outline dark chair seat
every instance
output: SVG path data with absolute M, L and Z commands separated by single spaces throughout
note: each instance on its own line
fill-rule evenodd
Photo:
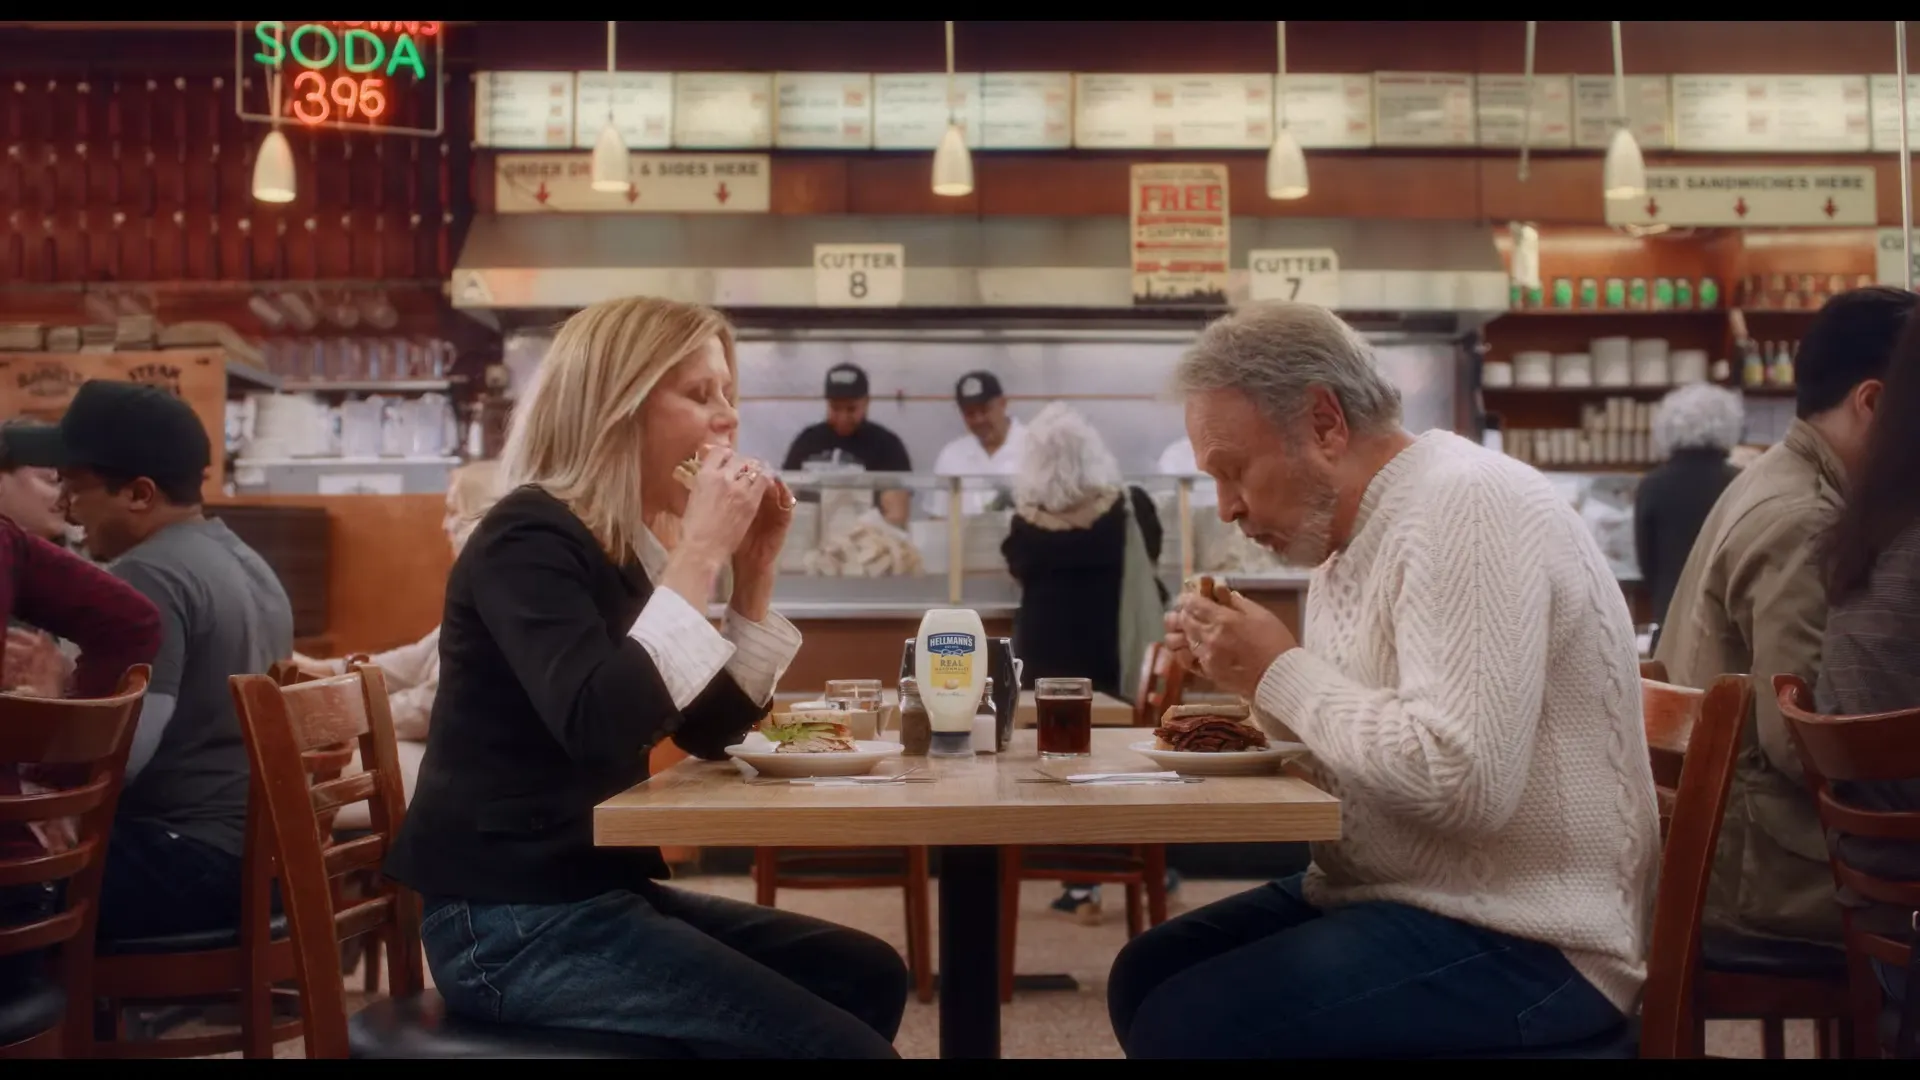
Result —
M 429 990 L 415 998 L 378 1000 L 349 1019 L 350 1057 L 357 1059 L 392 1059 L 413 1060 L 447 1058 L 535 1059 L 685 1059 L 693 1056 L 686 1047 L 670 1040 L 632 1035 L 496 1024 L 448 1014 L 438 993 Z
M 1590 1039 L 1565 1044 L 1527 1047 L 1506 1051 L 1494 1051 L 1460 1055 L 1449 1055 L 1445 1057 L 1472 1060 L 1538 1059 L 1637 1059 L 1639 1055 L 1640 1023 L 1637 1015 L 1613 1030 Z
M 237 927 L 174 935 L 109 940 L 103 939 L 96 942 L 96 954 L 102 956 L 157 955 L 200 952 L 239 948 L 239 931 Z M 272 940 L 285 940 L 289 931 L 286 915 L 274 915 L 269 923 Z
M 43 1033 L 59 1025 L 64 1019 L 67 997 L 63 987 L 55 981 L 34 973 L 19 984 L 0 989 L 0 1046 L 21 1041 Z
M 1702 965 L 1707 971 L 1784 978 L 1827 978 L 1843 982 L 1847 977 L 1846 953 L 1840 948 L 1804 942 L 1746 936 L 1713 929 L 1703 929 Z

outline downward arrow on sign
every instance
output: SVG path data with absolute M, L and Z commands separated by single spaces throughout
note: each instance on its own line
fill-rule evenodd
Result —
M 1736 203 L 1734 209 L 1736 213 L 1739 217 L 1744 218 L 1748 211 L 1748 207 L 1742 196 Z
M 637 185 L 629 183 L 625 198 L 631 204 L 637 201 L 638 196 Z
M 1650 197 L 1645 208 L 1649 217 L 1657 217 L 1659 208 L 1657 202 L 1654 198 Z
M 1824 212 L 1830 219 L 1834 217 L 1837 211 L 1837 207 L 1833 199 L 1830 196 L 1826 201 L 1823 208 Z
M 535 194 L 536 199 L 539 203 L 544 204 L 549 200 L 549 192 L 543 180 L 539 185 Z
M 716 198 L 720 204 L 724 205 L 729 197 L 729 192 L 726 185 L 723 180 L 719 185 L 715 194 Z

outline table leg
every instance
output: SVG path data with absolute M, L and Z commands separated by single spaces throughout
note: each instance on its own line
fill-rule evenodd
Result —
M 998 981 L 999 849 L 988 846 L 950 846 L 939 849 L 940 1015 L 940 1056 L 944 1059 L 997 1059 L 1000 1055 L 1000 1007 Z

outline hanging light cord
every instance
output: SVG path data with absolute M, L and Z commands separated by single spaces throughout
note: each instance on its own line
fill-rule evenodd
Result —
M 1613 20 L 1611 27 L 1614 72 L 1615 108 L 1617 122 L 1623 126 L 1627 124 L 1627 116 L 1624 92 L 1624 76 L 1621 23 Z
M 954 93 L 955 81 L 955 22 L 948 19 L 945 23 L 945 42 L 947 83 L 946 96 L 949 112 L 950 126 L 957 124 L 957 112 Z
M 613 76 L 616 71 L 616 46 L 617 22 L 609 20 L 608 24 L 607 45 L 607 69 L 610 77 L 608 87 L 608 123 L 612 124 L 614 120 L 614 112 L 615 90 Z
M 1287 71 L 1286 54 L 1286 22 L 1277 20 L 1277 68 L 1276 91 L 1278 105 L 1279 125 L 1281 130 L 1286 130 L 1288 126 L 1287 109 L 1287 98 L 1285 80 Z
M 1898 72 L 1901 134 L 1900 163 L 1903 241 L 1902 245 L 1905 287 L 1911 292 L 1914 287 L 1913 254 L 1912 245 L 1913 221 L 1909 102 L 1907 41 L 1906 22 L 1896 22 L 1896 59 Z
M 1534 103 L 1533 97 L 1537 22 L 1527 20 L 1525 38 L 1525 82 L 1523 92 L 1525 96 L 1522 131 L 1522 144 L 1519 159 L 1518 179 L 1523 182 L 1529 179 L 1529 158 L 1531 142 L 1531 125 Z

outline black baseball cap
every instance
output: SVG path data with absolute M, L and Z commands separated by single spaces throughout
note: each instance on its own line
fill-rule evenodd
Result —
M 1004 396 L 1003 390 L 996 376 L 987 371 L 974 371 L 963 375 L 958 381 L 955 389 L 956 401 L 962 407 L 982 404 Z
M 868 377 L 862 368 L 850 363 L 841 363 L 830 368 L 826 374 L 824 396 L 828 401 L 865 399 L 870 396 Z
M 58 425 L 32 425 L 6 431 L 6 451 L 18 466 L 65 468 L 80 467 L 120 477 L 146 477 L 160 484 L 182 481 L 199 483 L 211 462 L 210 441 L 197 415 L 184 401 L 157 387 L 115 380 L 89 380 L 79 387 Z

